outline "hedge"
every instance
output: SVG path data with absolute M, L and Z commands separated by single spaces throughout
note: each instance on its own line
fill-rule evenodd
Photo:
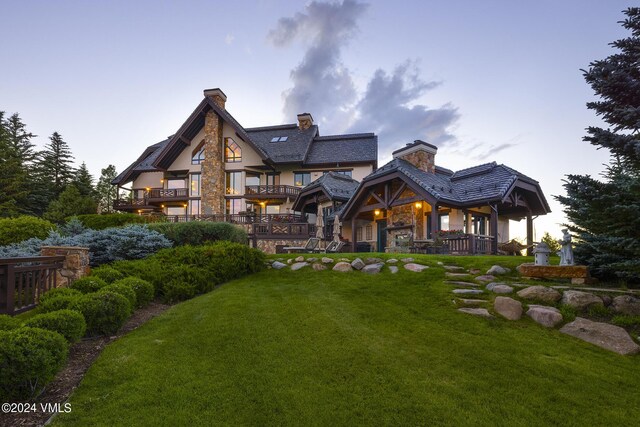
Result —
M 86 227 L 95 230 L 101 230 L 114 227 L 119 227 L 131 224 L 143 224 L 152 220 L 148 217 L 129 213 L 117 213 L 115 214 L 91 214 L 79 215 L 75 217 Z
M 54 288 L 46 292 L 40 296 L 39 303 L 41 304 L 52 298 L 60 296 L 81 296 L 82 294 L 80 291 L 66 287 L 57 287 L 59 288 Z
M 115 283 L 106 286 L 100 289 L 98 293 L 111 292 L 124 296 L 128 301 L 132 309 L 137 306 L 136 293 L 131 287 L 121 283 Z
M 0 315 L 0 331 L 6 331 L 16 329 L 20 327 L 21 326 L 21 322 L 17 319 L 14 317 L 7 315 L 2 314 L 4 315 Z
M 37 315 L 29 319 L 25 322 L 25 326 L 44 329 L 56 332 L 64 336 L 67 341 L 71 343 L 78 341 L 85 334 L 86 328 L 86 323 L 82 314 L 77 311 L 66 309 Z
M 130 287 L 135 292 L 136 296 L 136 307 L 140 308 L 145 307 L 153 300 L 154 296 L 154 289 L 153 285 L 149 282 L 145 280 L 141 279 L 137 277 L 128 277 L 114 282 L 115 286 L 121 284 Z
M 84 295 L 78 299 L 71 309 L 81 312 L 85 319 L 87 326 L 87 335 L 108 335 L 115 334 L 123 325 L 131 312 L 131 306 L 127 298 L 119 294 L 112 292 L 99 292 Z
M 42 313 L 54 312 L 59 310 L 68 309 L 74 307 L 78 300 L 82 297 L 82 293 L 78 292 L 75 294 L 63 294 L 55 295 L 51 297 L 44 300 L 45 301 L 41 300 L 38 306 Z
M 76 280 L 69 285 L 70 288 L 78 291 L 85 294 L 96 292 L 108 285 L 104 280 L 98 277 L 88 276 Z
M 239 226 L 223 222 L 189 221 L 191 222 L 173 223 L 157 223 L 149 224 L 148 228 L 162 234 L 176 246 L 185 245 L 201 245 L 212 242 L 219 241 L 227 241 L 244 244 L 248 239 L 246 231 Z
M 50 222 L 36 217 L 28 216 L 22 216 L 15 218 L 4 218 L 0 219 L 0 245 L 4 246 L 21 242 L 33 238 L 37 238 L 42 239 L 46 238 L 51 230 L 55 230 L 56 226 Z
M 105 265 L 91 270 L 91 276 L 100 278 L 109 284 L 113 283 L 124 278 L 125 276 L 117 270 L 107 265 Z

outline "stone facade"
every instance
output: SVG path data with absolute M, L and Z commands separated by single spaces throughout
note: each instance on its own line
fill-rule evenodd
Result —
M 202 204 L 202 210 L 205 215 L 225 214 L 225 172 L 223 160 L 223 144 L 222 131 L 223 121 L 214 111 L 210 110 L 205 116 L 204 135 L 204 150 L 205 158 L 202 164 L 202 180 L 201 184 Z M 221 102 L 222 98 L 218 97 L 211 97 L 216 101 Z
M 405 160 L 420 169 L 431 173 L 435 173 L 435 155 L 423 150 L 418 151 L 399 156 L 401 159 Z
M 256 244 L 256 248 L 262 251 L 267 254 L 276 254 L 276 246 L 293 247 L 299 247 L 303 246 L 307 243 L 308 239 L 257 239 Z
M 67 286 L 74 281 L 90 274 L 89 259 L 89 249 L 82 247 L 60 247 L 46 246 L 41 248 L 41 256 L 66 256 L 62 269 L 57 270 L 57 287 L 62 287 Z

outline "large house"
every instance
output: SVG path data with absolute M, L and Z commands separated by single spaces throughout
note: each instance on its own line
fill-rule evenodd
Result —
M 322 210 L 325 236 L 330 240 L 333 223 L 337 219 L 342 223 L 341 236 L 347 243 L 346 250 L 433 250 L 439 245 L 454 253 L 497 253 L 498 243 L 509 241 L 509 220 L 527 219 L 528 240 L 531 244 L 533 217 L 550 211 L 538 182 L 506 166 L 490 163 L 455 172 L 435 165 L 437 147 L 419 140 L 395 151 L 391 162 L 377 169 L 377 136 L 371 133 L 322 136 L 310 113 L 298 114 L 297 123 L 244 129 L 225 108 L 226 96 L 220 89 L 204 90 L 204 98 L 174 135 L 151 146 L 112 182 L 120 189 L 129 191 L 129 197 L 115 201 L 114 206 L 118 210 L 165 217 L 172 222 L 199 219 L 234 222 L 246 228 L 254 245 L 268 252 L 274 252 L 287 245 L 299 245 L 316 234 L 316 215 Z

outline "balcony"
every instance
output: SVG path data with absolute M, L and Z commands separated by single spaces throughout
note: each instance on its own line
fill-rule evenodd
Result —
M 113 201 L 113 207 L 115 210 L 128 211 L 135 211 L 143 209 L 152 209 L 155 207 L 148 204 L 148 199 L 118 199 Z
M 147 200 L 152 203 L 155 202 L 182 201 L 188 200 L 189 196 L 189 191 L 187 188 L 171 189 L 167 189 L 155 188 L 147 191 Z
M 245 198 L 250 201 L 264 202 L 268 201 L 272 203 L 283 203 L 288 198 L 291 200 L 295 199 L 300 192 L 302 188 L 288 185 L 247 185 L 245 188 Z

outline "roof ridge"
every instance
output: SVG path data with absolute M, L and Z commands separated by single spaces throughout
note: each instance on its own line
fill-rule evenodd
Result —
M 295 124 L 289 124 L 275 125 L 265 126 L 246 128 L 245 129 L 246 132 L 269 130 L 290 129 L 299 127 L 298 126 L 298 125 L 294 123 Z
M 488 162 L 486 163 L 473 166 L 458 170 L 459 171 L 454 171 L 454 174 L 465 172 L 472 169 L 490 165 L 495 167 L 498 164 L 494 161 L 490 162 Z
M 365 137 L 374 137 L 376 133 L 355 133 L 351 134 L 346 134 L 338 135 L 340 134 L 332 135 L 318 136 L 314 138 L 314 141 L 320 140 L 322 141 L 326 140 L 347 139 L 355 139 Z

